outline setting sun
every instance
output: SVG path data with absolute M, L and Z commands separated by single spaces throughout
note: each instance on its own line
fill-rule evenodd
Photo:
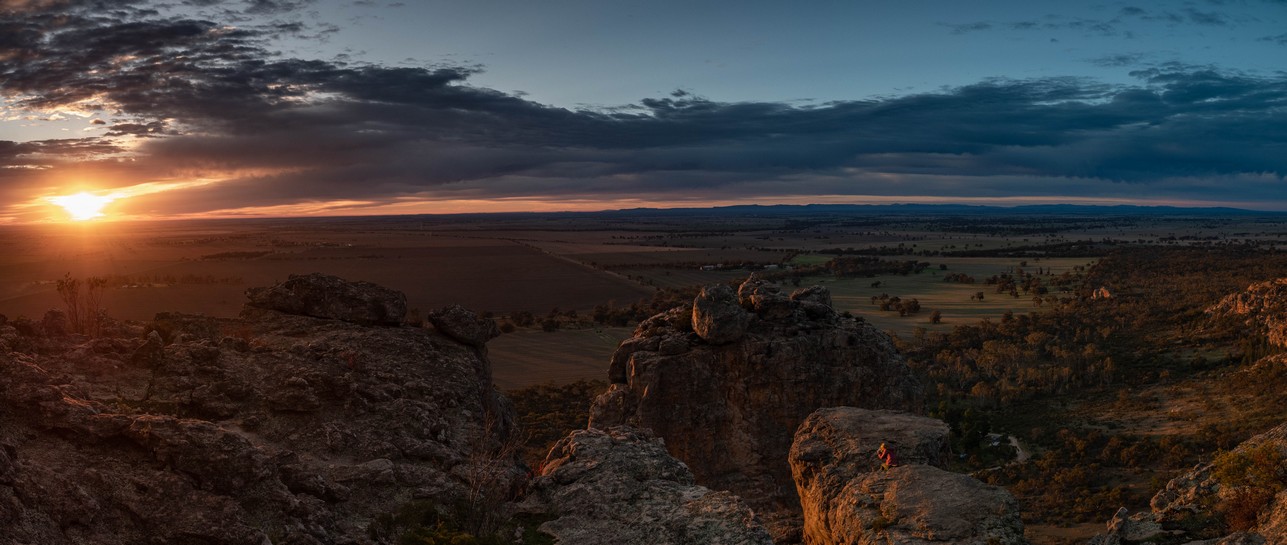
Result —
M 48 198 L 49 201 L 63 208 L 69 215 L 72 221 L 84 221 L 104 216 L 102 209 L 109 203 L 113 201 L 116 197 L 95 195 L 87 192 L 82 192 L 75 194 Z

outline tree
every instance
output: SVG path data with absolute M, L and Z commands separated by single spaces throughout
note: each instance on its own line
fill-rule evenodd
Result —
M 71 277 L 69 272 L 64 277 L 56 282 L 56 289 L 65 307 L 69 324 L 75 332 L 95 336 L 101 334 L 101 323 L 104 312 L 102 304 L 104 295 L 107 285 L 107 279 L 100 277 L 90 277 L 83 280 Z

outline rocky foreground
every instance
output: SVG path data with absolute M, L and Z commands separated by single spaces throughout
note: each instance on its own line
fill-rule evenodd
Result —
M 0 523 L 0 543 L 87 544 L 189 543 L 226 544 L 389 542 L 392 537 L 376 521 L 414 499 L 489 509 L 503 502 L 526 474 L 515 458 L 496 455 L 513 434 L 513 413 L 490 385 L 490 365 L 479 347 L 487 337 L 462 335 L 485 321 L 471 315 L 455 315 L 435 329 L 401 326 L 406 301 L 398 291 L 313 274 L 249 293 L 252 299 L 239 319 L 226 320 L 178 314 L 160 314 L 147 331 L 142 324 L 117 325 L 98 338 L 69 334 L 65 317 L 54 311 L 40 323 L 21 320 L 0 325 Z
M 596 402 L 592 428 L 570 432 L 533 476 L 512 455 L 517 436 L 508 402 L 492 388 L 485 343 L 497 334 L 495 324 L 457 306 L 431 313 L 428 327 L 404 325 L 405 297 L 391 289 L 308 274 L 269 288 L 251 289 L 245 310 L 236 320 L 162 313 L 152 324 L 108 324 L 97 338 L 76 335 L 66 316 L 54 311 L 39 323 L 23 319 L 0 323 L 0 543 L 384 544 L 426 539 L 416 525 L 453 516 L 476 523 L 472 531 L 512 527 L 515 542 L 658 544 L 807 542 L 812 543 L 970 543 L 979 535 L 1009 540 L 1022 532 L 1004 493 L 932 466 L 942 444 L 944 425 L 899 412 L 817 408 L 843 404 L 913 409 L 919 405 L 919 387 L 884 335 L 860 321 L 835 314 L 824 289 L 806 289 L 787 295 L 770 284 L 750 280 L 736 293 L 726 287 L 709 287 L 692 305 L 646 320 L 610 362 L 614 386 Z M 877 439 L 903 450 L 907 465 L 886 471 L 869 465 Z M 909 421 L 931 432 L 907 439 Z M 522 520 L 522 526 L 497 525 L 500 520 Z M 837 508 L 861 496 L 862 506 Z M 977 508 L 981 494 L 996 500 Z
M 391 289 L 308 274 L 248 292 L 249 302 L 236 320 L 164 313 L 148 324 L 107 323 L 96 338 L 75 334 L 67 315 L 53 310 L 40 321 L 0 319 L 0 544 L 388 544 L 426 539 L 417 533 L 434 520 L 470 521 L 475 531 L 509 530 L 515 543 L 604 544 L 1015 545 L 1026 543 L 1013 498 L 1003 490 L 945 470 L 947 433 L 944 423 L 914 414 L 920 403 L 920 388 L 887 337 L 864 322 L 834 313 L 825 289 L 809 288 L 789 293 L 754 278 L 737 289 L 712 285 L 688 305 L 645 320 L 609 362 L 610 388 L 594 402 L 589 429 L 569 431 L 534 473 L 513 455 L 519 436 L 510 404 L 493 388 L 485 343 L 499 333 L 494 323 L 458 306 L 439 309 L 424 326 L 404 324 L 405 297 Z M 1093 545 L 1273 545 L 1287 543 L 1287 427 L 1286 423 L 1171 481 L 1142 513 L 1119 512 Z M 1225 301 L 1211 312 L 1260 325 L 1275 344 L 1274 310 L 1264 302 L 1282 283 L 1271 283 Z M 900 465 L 883 469 L 874 454 L 882 442 L 898 453 Z M 1279 355 L 1257 365 L 1283 365 Z

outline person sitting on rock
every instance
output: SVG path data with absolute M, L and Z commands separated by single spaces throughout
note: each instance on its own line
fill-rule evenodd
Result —
M 898 465 L 892 449 L 887 447 L 885 443 L 882 443 L 879 448 L 876 454 L 877 458 L 882 460 L 883 462 L 882 468 L 887 470 Z

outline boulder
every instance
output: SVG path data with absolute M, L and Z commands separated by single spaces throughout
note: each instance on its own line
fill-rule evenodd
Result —
M 792 292 L 790 296 L 791 300 L 795 301 L 816 303 L 830 307 L 832 306 L 832 297 L 828 288 L 821 286 L 809 286 L 811 287 L 800 288 Z
M 852 407 L 821 408 L 809 415 L 796 431 L 789 458 L 797 487 L 800 482 L 800 472 L 821 462 L 827 464 L 828 471 L 844 472 L 836 476 L 848 482 L 858 475 L 878 470 L 884 463 L 875 456 L 880 445 L 884 444 L 894 451 L 898 463 L 904 465 L 914 464 L 942 466 L 947 460 L 949 429 L 947 424 L 939 420 L 891 410 L 871 410 Z
M 891 411 L 875 411 L 842 407 L 819 410 L 810 416 L 798 429 L 790 455 L 791 467 L 804 512 L 803 542 L 812 545 L 872 545 L 892 543 L 908 545 L 954 544 L 965 545 L 1017 545 L 1026 543 L 1015 499 L 1003 489 L 985 484 L 967 475 L 952 473 L 931 465 L 945 462 L 948 428 L 942 421 Z M 894 450 L 899 464 L 887 470 L 874 455 L 881 443 Z
M 339 320 L 366 325 L 400 325 L 405 317 L 407 308 L 405 295 L 398 291 L 366 282 L 350 282 L 335 276 L 313 273 L 305 275 L 290 275 L 286 281 L 270 287 L 252 288 L 247 291 L 248 307 L 272 310 L 289 314 Z
M 740 285 L 738 291 L 738 301 L 746 309 L 768 319 L 783 319 L 789 317 L 793 309 L 790 298 L 781 293 L 781 288 L 776 284 L 753 275 Z
M 889 337 L 868 323 L 834 314 L 812 315 L 803 306 L 814 301 L 793 301 L 764 280 L 751 279 L 738 290 L 745 295 L 742 310 L 751 309 L 743 336 L 725 344 L 714 344 L 686 330 L 686 325 L 674 312 L 662 313 L 641 323 L 633 337 L 622 342 L 610 361 L 610 390 L 596 399 L 591 409 L 591 427 L 605 428 L 620 425 L 648 428 L 664 439 L 668 452 L 688 465 L 701 485 L 732 492 L 747 500 L 765 519 L 776 539 L 786 539 L 798 529 L 799 504 L 787 459 L 796 427 L 813 411 L 822 407 L 843 406 L 919 410 L 922 393 L 920 384 L 894 348 Z M 694 317 L 698 307 L 716 301 L 727 310 L 728 292 L 712 287 L 694 305 Z
M 726 344 L 740 339 L 745 333 L 750 317 L 739 305 L 737 297 L 730 287 L 723 284 L 704 287 L 694 301 L 692 312 L 692 326 L 697 335 L 710 344 Z
M 560 545 L 700 545 L 716 543 L 755 545 L 772 545 L 772 540 L 751 509 L 737 497 L 727 492 L 716 492 L 694 484 L 693 475 L 684 464 L 669 455 L 661 441 L 645 431 L 624 427 L 575 431 L 556 444 L 545 461 L 541 474 L 530 484 L 528 497 L 519 509 L 551 518 L 538 529 L 554 537 Z
M 144 343 L 134 351 L 129 360 L 132 364 L 147 368 L 153 368 L 159 366 L 164 356 L 164 349 L 165 345 L 163 339 L 156 330 L 152 330 L 148 334 Z
M 472 346 L 481 348 L 490 340 L 500 335 L 500 331 L 494 320 L 480 317 L 474 312 L 459 305 L 450 305 L 430 314 L 428 318 L 435 328 L 446 335 L 462 343 Z

